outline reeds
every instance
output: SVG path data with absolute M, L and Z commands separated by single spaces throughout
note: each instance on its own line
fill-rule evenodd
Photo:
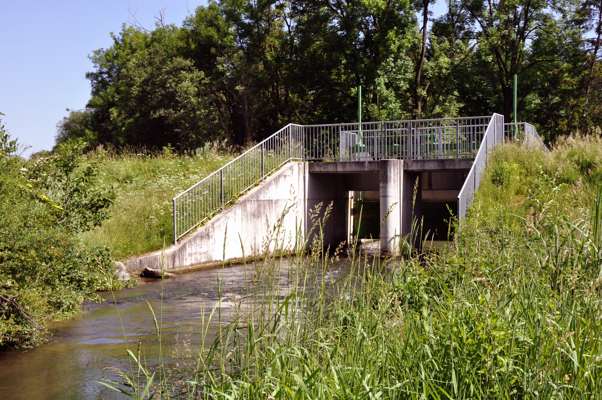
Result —
M 600 230 L 602 196 L 591 170 L 583 171 L 570 183 L 562 175 L 573 168 L 565 156 L 576 147 L 564 144 L 549 155 L 510 146 L 497 152 L 466 222 L 451 247 L 435 254 L 408 254 L 407 258 L 382 260 L 354 254 L 346 260 L 346 273 L 332 281 L 329 274 L 341 261 L 337 254 L 325 251 L 321 230 L 325 213 L 317 213 L 308 253 L 300 250 L 290 260 L 289 273 L 293 282 L 284 294 L 275 281 L 280 263 L 278 258 L 268 258 L 256 271 L 262 284 L 248 289 L 255 301 L 240 307 L 238 316 L 209 341 L 206 327 L 215 322 L 215 309 L 203 317 L 200 333 L 206 335 L 198 351 L 196 366 L 178 383 L 165 374 L 165 382 L 153 384 L 155 398 L 252 399 L 364 399 L 563 398 L 602 398 L 602 306 Z M 148 379 L 132 392 L 133 397 L 144 398 Z M 602 165 L 601 149 L 593 165 Z

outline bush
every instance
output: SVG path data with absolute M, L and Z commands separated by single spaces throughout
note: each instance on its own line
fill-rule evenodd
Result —
M 106 209 L 112 203 L 113 193 L 99 185 L 96 176 L 97 169 L 91 165 L 81 167 L 81 155 L 76 144 L 65 145 L 54 152 L 27 161 L 15 156 L 16 142 L 11 141 L 0 122 L 0 222 L 0 319 L 0 347 L 25 347 L 35 345 L 45 338 L 47 322 L 64 317 L 76 311 L 84 300 L 95 299 L 95 291 L 119 286 L 113 277 L 111 256 L 108 249 L 84 245 L 78 237 L 79 233 L 98 225 L 107 216 Z

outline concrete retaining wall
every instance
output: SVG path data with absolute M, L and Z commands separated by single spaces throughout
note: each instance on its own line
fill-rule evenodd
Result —
M 305 224 L 307 164 L 302 162 L 292 162 L 285 165 L 261 184 L 244 195 L 233 205 L 216 216 L 193 233 L 183 238 L 180 242 L 165 249 L 129 259 L 124 262 L 129 272 L 137 272 L 146 267 L 153 268 L 163 268 L 167 270 L 186 269 L 197 265 L 227 262 L 250 257 L 258 257 L 275 250 L 287 252 L 292 252 L 302 244 Z
M 378 193 L 380 205 L 380 251 L 382 255 L 396 256 L 400 254 L 402 239 L 411 233 L 413 220 L 421 218 L 423 211 L 423 192 L 440 202 L 447 193 L 441 192 L 460 185 L 465 172 L 471 165 L 463 160 L 412 161 L 394 160 L 324 163 L 290 162 L 255 188 L 239 198 L 237 202 L 223 211 L 194 232 L 186 236 L 177 244 L 163 250 L 132 258 L 124 262 L 129 272 L 137 272 L 146 267 L 170 270 L 186 270 L 192 267 L 238 261 L 247 258 L 257 258 L 276 251 L 290 253 L 307 244 L 311 246 L 313 240 L 319 232 L 323 233 L 324 246 L 333 250 L 348 239 L 349 191 L 374 191 Z M 318 220 L 324 220 L 325 209 L 331 204 L 330 216 L 320 227 L 314 226 Z M 429 184 L 421 183 L 420 175 L 425 175 Z

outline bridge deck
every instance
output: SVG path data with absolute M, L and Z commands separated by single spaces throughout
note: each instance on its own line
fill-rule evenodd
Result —
M 372 172 L 379 171 L 379 166 L 380 160 L 376 161 L 351 161 L 329 162 L 309 162 L 308 169 L 310 173 L 317 173 L 340 174 Z M 474 159 L 440 159 L 438 160 L 403 160 L 403 166 L 405 171 L 429 171 L 452 170 L 470 170 Z

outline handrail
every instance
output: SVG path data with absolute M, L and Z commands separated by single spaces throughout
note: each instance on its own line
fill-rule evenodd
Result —
M 367 124 L 381 123 L 382 124 L 390 123 L 411 122 L 409 121 L 418 122 L 429 122 L 448 121 L 465 120 L 484 119 L 488 119 L 492 116 L 472 116 L 470 117 L 448 117 L 425 119 L 403 120 L 386 120 L 378 121 L 362 122 L 362 125 Z M 317 124 L 305 124 L 299 126 L 308 127 L 329 127 L 343 125 L 348 125 L 359 124 L 356 122 L 351 122 L 349 123 L 339 123 Z
M 484 135 L 472 165 L 458 195 L 458 217 L 460 220 L 464 219 L 468 207 L 472 201 L 475 193 L 479 186 L 481 178 L 488 161 L 488 154 L 490 149 L 504 142 L 504 119 L 503 115 L 494 113 Z
M 393 159 L 430 159 L 473 158 L 478 151 L 488 128 L 495 116 L 489 116 L 369 122 L 353 123 L 301 125 L 290 123 L 223 166 L 180 193 L 173 198 L 173 232 L 174 242 L 198 226 L 283 165 L 292 160 L 315 161 L 339 161 Z M 363 131 L 363 139 L 359 142 L 357 132 Z
M 516 123 L 504 123 L 504 129 L 505 137 L 510 140 L 520 142 L 525 145 L 539 147 L 546 151 L 549 149 L 539 134 L 535 126 L 526 122 L 518 122 Z
M 484 147 L 486 146 L 486 140 L 487 136 L 494 125 L 494 119 L 492 118 L 487 128 L 486 133 L 479 147 L 479 149 L 475 158 L 475 159 L 479 158 L 484 151 Z M 462 186 L 460 190 L 460 193 L 458 197 L 460 197 L 462 192 L 466 191 L 469 181 L 468 177 L 474 176 L 476 163 L 473 162 L 473 163 Z
M 202 183 L 210 178 L 214 175 L 219 173 L 223 169 L 236 162 L 240 159 L 244 157 L 251 152 L 261 146 L 266 142 L 277 135 L 282 131 L 291 126 L 296 125 L 290 123 L 262 141 L 256 144 L 225 164 L 217 170 L 211 173 L 199 181 L 183 191 L 177 194 L 172 200 L 176 200 L 180 197 L 185 194 L 196 186 Z

